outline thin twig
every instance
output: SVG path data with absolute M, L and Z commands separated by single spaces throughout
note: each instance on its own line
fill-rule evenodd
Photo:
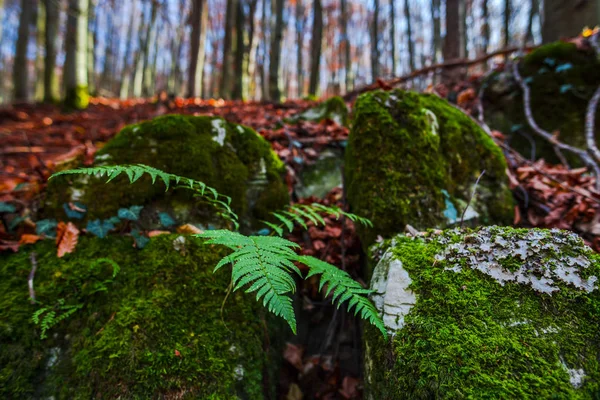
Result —
M 475 197 L 478 184 L 481 178 L 485 173 L 487 171 L 483 170 L 477 179 L 473 188 L 473 191 L 471 196 L 465 208 L 462 213 L 461 218 L 460 224 L 460 228 L 462 228 L 466 211 L 469 207 L 474 197 Z
M 531 108 L 531 94 L 529 86 L 524 81 L 519 72 L 518 63 L 514 62 L 513 65 L 513 73 L 517 81 L 523 92 L 523 102 L 525 115 L 529 125 L 535 133 L 543 138 L 560 150 L 568 151 L 577 155 L 584 163 L 586 165 L 592 168 L 596 178 L 596 190 L 600 192 L 600 168 L 595 160 L 589 155 L 587 151 L 564 143 L 559 141 L 550 133 L 539 126 L 533 116 Z
M 32 252 L 30 255 L 30 259 L 32 266 L 32 268 L 29 275 L 28 280 L 29 295 L 31 304 L 35 304 L 36 302 L 34 287 L 33 282 L 34 284 L 34 278 L 37 267 L 36 253 Z
M 595 136 L 595 124 L 596 112 L 600 98 L 600 85 L 596 91 L 589 103 L 586 115 L 586 140 L 588 148 L 590 152 L 599 163 L 600 161 L 600 151 L 596 143 Z

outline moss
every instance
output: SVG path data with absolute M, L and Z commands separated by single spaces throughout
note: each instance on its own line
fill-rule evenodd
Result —
M 73 89 L 67 89 L 65 96 L 64 104 L 68 109 L 82 110 L 87 108 L 89 104 L 89 100 L 88 85 L 81 86 L 81 85 Z
M 573 43 L 557 42 L 540 47 L 525 57 L 520 66 L 521 74 L 531 88 L 531 108 L 536 122 L 548 132 L 560 132 L 559 139 L 568 144 L 585 148 L 585 115 L 588 103 L 600 82 L 600 62 L 591 50 L 579 50 Z M 559 162 L 551 144 L 540 138 L 530 129 L 524 113 L 522 94 L 511 73 L 494 74 L 484 84 L 486 118 L 492 127 L 509 135 L 511 145 L 527 157 L 532 153 L 531 139 L 535 143 L 535 158 L 543 158 L 550 162 Z M 569 160 L 576 165 L 582 163 L 577 158 L 565 152 Z M 600 116 L 597 116 L 596 127 L 600 126 Z
M 153 398 L 234 398 L 263 399 L 263 380 L 268 368 L 277 368 L 272 358 L 277 349 L 262 349 L 266 342 L 264 311 L 254 298 L 237 292 L 228 297 L 221 316 L 220 310 L 230 281 L 227 272 L 212 273 L 213 267 L 224 254 L 221 249 L 206 246 L 186 236 L 183 248 L 174 249 L 175 235 L 154 237 L 143 251 L 132 248 L 131 239 L 116 237 L 105 239 L 82 237 L 74 253 L 56 259 L 54 243 L 45 241 L 11 256 L 0 257 L 0 397 L 25 399 L 34 398 L 79 399 L 102 398 L 148 399 Z M 53 306 L 61 297 L 68 304 L 84 304 L 82 308 L 52 329 L 47 340 L 40 340 L 40 329 L 31 322 L 32 313 L 41 306 L 29 304 L 26 283 L 31 266 L 28 255 L 36 252 L 38 265 L 34 281 L 37 301 Z M 120 265 L 121 270 L 106 291 L 94 292 L 98 284 L 111 276 L 110 265 L 98 267 L 90 274 L 89 265 L 99 257 L 109 257 Z M 276 383 L 272 379 L 266 391 L 271 391 Z
M 252 129 L 239 125 L 231 124 L 220 118 L 170 115 L 126 127 L 97 153 L 95 165 L 106 165 L 142 163 L 178 175 L 202 181 L 232 198 L 232 209 L 246 221 L 264 217 L 266 212 L 281 208 L 288 202 L 287 191 L 280 179 L 285 167 L 271 149 L 269 144 Z M 150 177 L 144 177 L 131 186 L 125 177 L 121 177 L 108 184 L 102 179 L 77 176 L 60 178 L 50 181 L 44 215 L 64 220 L 62 204 L 66 202 L 79 201 L 88 207 L 87 219 L 106 218 L 115 215 L 119 208 L 134 205 L 147 205 L 153 210 L 172 211 L 180 222 L 194 222 L 205 223 L 210 217 L 212 209 L 200 206 L 189 191 L 179 190 L 164 193 L 164 187 L 160 184 L 152 185 Z M 258 197 L 265 203 L 260 211 L 255 211 Z
M 503 254 L 502 240 L 513 243 L 529 241 L 528 261 L 542 267 L 540 273 L 553 269 L 560 256 L 586 262 L 587 267 L 578 266 L 582 276 L 600 276 L 600 259 L 573 234 L 555 231 L 489 228 L 473 232 L 448 231 L 441 235 L 425 238 L 395 237 L 391 252 L 413 279 L 410 288 L 417 296 L 416 304 L 404 318 L 404 326 L 397 331 L 390 342 L 384 343 L 379 332 L 367 326 L 366 339 L 368 351 L 367 395 L 375 399 L 404 399 L 523 398 L 594 399 L 600 392 L 600 344 L 598 334 L 600 319 L 600 295 L 598 289 L 588 292 L 561 281 L 554 282 L 558 289 L 551 294 L 541 293 L 527 285 L 511 282 L 500 283 L 472 267 L 466 267 L 468 256 L 462 256 L 465 262 L 459 272 L 448 271 L 455 266 L 448 249 L 475 245 L 485 232 L 495 254 Z M 566 365 L 570 370 L 585 370 L 585 377 L 579 389 L 573 386 Z M 510 254 L 511 262 L 517 263 L 516 254 Z M 557 256 L 551 256 L 552 248 L 558 248 Z M 563 256 L 568 251 L 573 256 Z
M 459 216 L 462 211 L 461 205 L 466 203 L 471 196 L 473 184 L 482 171 L 486 171 L 477 189 L 478 194 L 474 207 L 479 214 L 479 222 L 486 224 L 511 222 L 512 198 L 505 173 L 506 165 L 501 151 L 485 133 L 465 115 L 436 96 L 397 90 L 386 92 L 380 90 L 361 95 L 355 104 L 353 124 L 346 153 L 346 179 L 348 199 L 354 213 L 370 218 L 374 225 L 373 229 L 358 228 L 364 245 L 372 243 L 377 235 L 389 236 L 402 230 L 407 223 L 419 229 L 448 225 L 448 215 L 443 216 L 449 205 L 442 189 L 449 195 L 452 207 L 456 208 Z
M 299 120 L 304 120 L 318 122 L 328 119 L 333 121 L 340 125 L 349 126 L 349 113 L 345 101 L 339 96 L 334 96 L 324 101 L 318 105 L 302 112 L 294 118 L 291 119 L 292 122 L 296 122 Z

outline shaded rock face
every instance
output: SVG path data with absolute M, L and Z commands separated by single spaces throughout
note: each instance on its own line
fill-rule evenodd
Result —
M 269 143 L 248 127 L 229 123 L 219 117 L 199 117 L 170 115 L 126 127 L 96 154 L 94 165 L 145 164 L 167 172 L 201 181 L 232 198 L 232 208 L 250 228 L 254 220 L 268 218 L 269 213 L 285 206 L 289 200 L 287 190 L 281 178 L 284 168 L 282 163 L 271 149 Z M 116 215 L 118 208 L 140 205 L 148 206 L 141 216 L 147 227 L 152 228 L 158 212 L 166 212 L 175 217 L 177 222 L 206 224 L 214 219 L 214 209 L 201 203 L 188 191 L 181 189 L 165 193 L 162 183 L 153 184 L 147 175 L 131 186 L 124 175 L 105 185 L 106 179 L 83 176 L 70 176 L 53 179 L 48 186 L 48 192 L 42 213 L 46 217 L 64 219 L 63 203 L 78 202 L 87 207 L 86 219 L 109 218 Z
M 479 175 L 485 170 L 472 203 L 464 216 L 481 224 L 503 224 L 512 222 L 513 203 L 505 172 L 506 164 L 500 149 L 472 120 L 437 96 L 396 90 L 370 92 L 360 96 L 355 103 L 352 127 L 346 153 L 345 169 L 348 200 L 353 212 L 372 220 L 374 229 L 358 228 L 363 244 L 372 244 L 378 234 L 386 238 L 397 232 L 398 228 L 409 224 L 419 229 L 448 226 L 458 222 L 473 192 L 473 187 Z
M 486 227 L 476 230 L 431 232 L 419 237 L 397 236 L 375 247 L 373 252 L 379 260 L 371 281 L 374 303 L 381 313 L 392 339 L 387 343 L 369 326 L 365 335 L 365 381 L 368 399 L 477 398 L 542 398 L 587 399 L 596 398 L 600 390 L 598 326 L 600 319 L 600 296 L 598 288 L 600 273 L 600 257 L 589 249 L 576 234 L 557 230 L 531 230 L 495 227 Z
M 600 62 L 592 50 L 578 50 L 574 44 L 556 42 L 538 48 L 524 58 L 520 64 L 520 74 L 531 89 L 531 109 L 538 126 L 551 133 L 559 132 L 558 139 L 568 144 L 585 148 L 585 116 L 589 100 L 600 83 Z M 537 136 L 529 126 L 524 113 L 522 92 L 510 69 L 506 71 L 492 74 L 483 84 L 485 118 L 490 126 L 508 135 L 510 145 L 528 158 L 543 158 L 547 161 L 555 163 L 560 161 L 549 142 Z M 565 152 L 565 156 L 573 164 L 580 165 L 582 161 Z M 596 138 L 600 141 L 600 115 L 596 117 Z
M 24 248 L 15 255 L 0 254 L 0 399 L 81 399 L 102 398 L 143 399 L 174 398 L 188 399 L 223 398 L 259 399 L 275 389 L 278 351 L 274 341 L 263 351 L 263 344 L 268 343 L 265 318 L 271 318 L 252 297 L 237 292 L 230 294 L 221 314 L 221 307 L 226 296 L 229 278 L 225 271 L 213 275 L 212 270 L 225 252 L 189 237 L 166 235 L 153 238 L 143 250 L 133 249 L 131 238 L 113 237 L 105 239 L 82 237 L 74 253 L 58 260 L 54 243 L 46 241 Z M 56 318 L 65 318 L 49 330 L 47 339 L 40 339 L 41 328 L 32 322 L 32 314 L 44 306 L 56 311 Z M 27 281 L 31 267 L 30 252 L 35 252 L 38 265 L 34 280 L 37 305 L 28 302 Z M 95 260 L 103 256 L 109 257 L 121 267 L 113 279 L 113 267 L 105 261 L 91 268 Z M 79 306 L 73 314 L 64 316 L 70 306 Z M 281 326 L 274 322 L 269 329 Z

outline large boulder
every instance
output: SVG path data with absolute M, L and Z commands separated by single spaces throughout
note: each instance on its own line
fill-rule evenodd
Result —
M 0 398 L 7 399 L 180 399 L 231 398 L 252 399 L 271 398 L 277 383 L 276 371 L 279 350 L 273 341 L 269 342 L 265 319 L 271 317 L 253 297 L 237 291 L 227 296 L 230 278 L 224 270 L 213 275 L 212 269 L 224 254 L 223 250 L 183 236 L 165 235 L 153 238 L 143 250 L 133 248 L 131 238 L 113 237 L 105 239 L 82 237 L 74 253 L 57 258 L 55 244 L 50 241 L 43 241 L 14 255 L 0 254 Z M 27 285 L 33 262 L 38 266 L 32 275 L 37 304 L 30 304 Z M 47 339 L 39 336 L 50 312 L 55 312 L 53 325 L 47 332 Z M 98 257 L 107 257 L 118 264 L 120 271 L 113 277 L 114 266 L 105 260 L 94 265 Z M 44 307 L 48 307 L 39 317 L 40 323 L 35 325 L 31 318 Z M 283 337 L 283 331 L 270 337 Z M 268 323 L 269 329 L 281 325 Z
M 566 231 L 485 227 L 477 230 L 432 231 L 417 237 L 398 236 L 379 245 L 373 252 L 380 257 L 371 282 L 374 301 L 392 338 L 387 344 L 376 330 L 366 326 L 365 382 L 368 399 L 399 399 L 528 398 L 593 399 L 600 395 L 600 345 L 598 334 L 600 319 L 600 293 L 597 286 L 600 273 L 600 257 L 589 249 L 577 235 Z
M 173 174 L 201 181 L 232 198 L 232 208 L 250 228 L 255 220 L 268 218 L 269 212 L 285 207 L 289 200 L 287 189 L 281 178 L 284 168 L 283 164 L 271 149 L 269 143 L 249 127 L 230 123 L 218 117 L 169 115 L 126 127 L 96 153 L 94 165 L 145 164 Z M 50 181 L 42 215 L 47 218 L 65 219 L 65 204 L 81 204 L 88 208 L 82 221 L 109 218 L 117 214 L 118 209 L 135 205 L 146 206 L 142 217 L 144 226 L 151 227 L 158 211 L 169 213 L 179 222 L 205 224 L 214 216 L 214 209 L 202 205 L 188 190 L 177 190 L 166 193 L 161 182 L 153 185 L 149 176 L 145 176 L 131 186 L 124 175 L 105 185 L 106 179 L 76 175 L 58 177 Z
M 513 203 L 505 172 L 506 164 L 501 150 L 485 132 L 466 115 L 437 96 L 396 90 L 370 92 L 360 96 L 355 103 L 352 127 L 346 154 L 345 170 L 348 200 L 353 212 L 370 219 L 374 225 L 372 229 L 358 228 L 364 245 L 372 243 L 378 235 L 386 237 L 396 233 L 398 228 L 409 224 L 418 229 L 448 226 L 459 222 L 474 189 L 474 185 L 481 173 L 485 171 L 477 187 L 477 193 L 465 215 L 465 219 L 475 219 L 482 224 L 504 224 L 512 221 Z
M 557 134 L 559 140 L 571 145 L 585 148 L 585 117 L 588 104 L 600 82 L 600 61 L 592 49 L 580 49 L 573 43 L 557 42 L 540 47 L 529 54 L 519 63 L 520 74 L 531 89 L 531 110 L 536 123 L 545 130 L 553 134 Z M 483 84 L 485 118 L 490 126 L 508 135 L 510 145 L 526 157 L 542 158 L 550 162 L 560 162 L 551 143 L 537 135 L 530 127 L 524 112 L 522 91 L 516 81 L 511 67 L 504 71 L 493 73 Z M 581 161 L 566 151 L 564 155 L 573 164 L 580 165 Z M 596 137 L 600 139 L 600 114 L 596 116 Z

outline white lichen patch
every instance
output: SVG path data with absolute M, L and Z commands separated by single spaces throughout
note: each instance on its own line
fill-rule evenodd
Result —
M 222 146 L 223 146 L 225 141 L 226 135 L 225 121 L 217 118 L 218 119 L 213 119 L 211 122 L 212 127 L 212 131 L 214 135 L 213 140 L 220 144 Z
M 567 372 L 569 376 L 569 380 L 572 386 L 577 389 L 583 385 L 583 381 L 586 375 L 584 369 L 574 369 L 567 366 L 565 361 L 561 357 L 560 363 L 562 368 Z
M 417 298 L 414 292 L 409 288 L 412 282 L 408 272 L 404 269 L 401 261 L 394 258 L 391 251 L 387 251 L 376 266 L 373 272 L 373 276 L 371 282 L 371 288 L 374 292 L 371 297 L 376 307 L 381 314 L 384 323 L 390 333 L 400 330 L 404 325 L 404 319 L 416 303 Z
M 477 270 L 491 277 L 503 285 L 507 282 L 515 282 L 531 286 L 536 291 L 549 294 L 559 290 L 557 283 L 561 282 L 587 292 L 595 291 L 598 278 L 594 275 L 584 280 L 579 272 L 592 264 L 586 255 L 588 250 L 576 234 L 555 229 L 548 231 L 532 230 L 508 237 L 502 229 L 495 227 L 485 227 L 474 233 L 465 235 L 462 241 L 453 242 L 448 234 L 438 238 L 439 243 L 446 245 L 444 251 L 436 256 L 436 260 L 440 261 L 444 260 L 447 264 L 446 270 L 460 272 L 464 266 Z M 449 233 L 459 233 L 457 230 Z M 506 267 L 510 264 L 511 268 Z
M 439 124 L 437 118 L 437 116 L 431 110 L 424 108 L 422 110 L 425 116 L 430 128 L 432 135 L 437 136 L 438 134 L 439 128 Z

